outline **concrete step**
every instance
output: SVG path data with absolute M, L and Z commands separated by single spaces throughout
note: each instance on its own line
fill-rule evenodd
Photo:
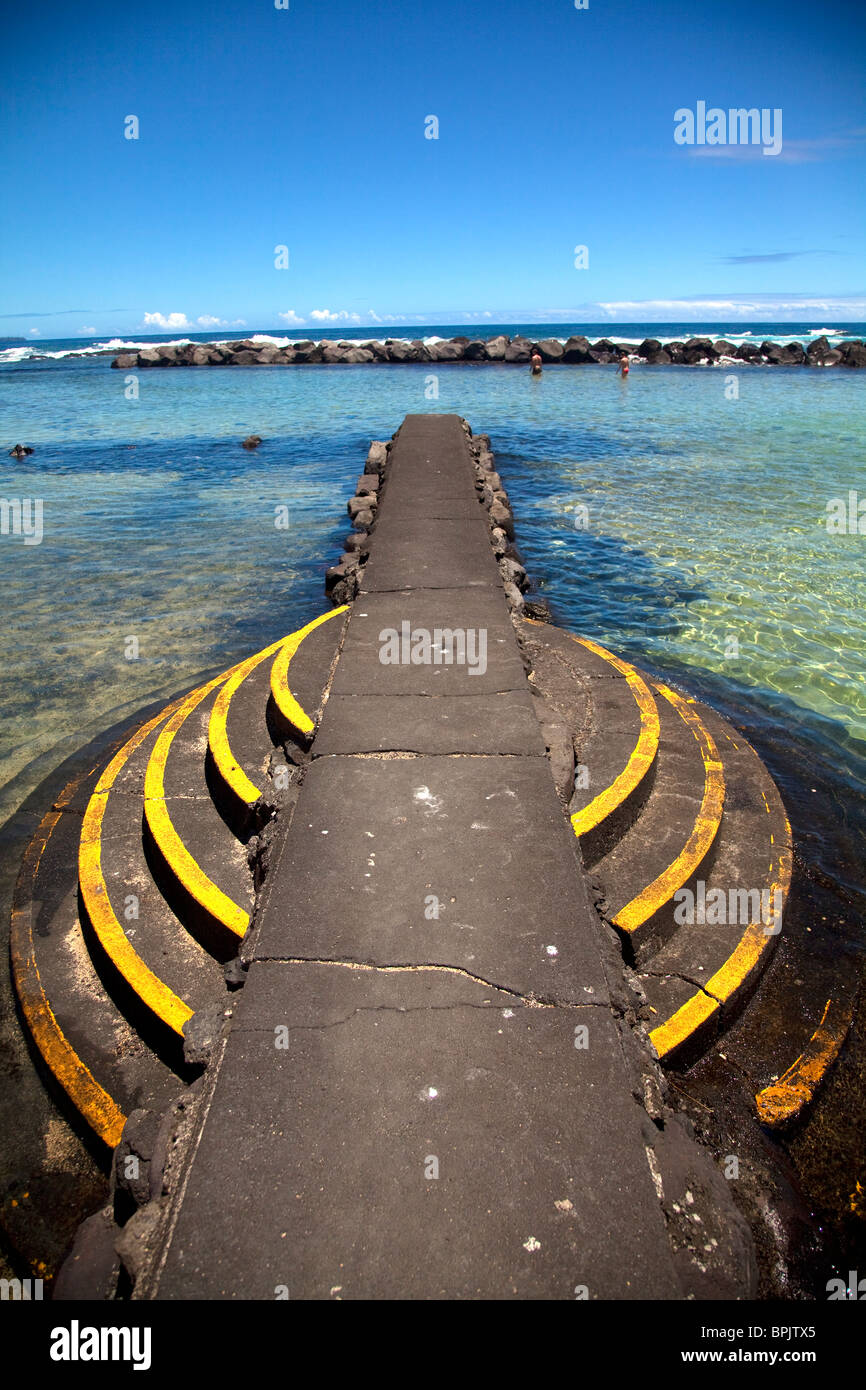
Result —
M 517 626 L 532 665 L 530 682 L 554 708 L 572 732 L 577 768 L 576 784 L 569 806 L 573 828 L 580 841 L 584 862 L 589 868 L 608 852 L 635 821 L 651 792 L 656 770 L 659 735 L 659 718 L 656 702 L 647 681 L 635 668 L 598 644 L 535 620 L 524 620 Z
M 103 772 L 85 810 L 78 855 L 81 906 L 92 935 L 92 947 L 100 953 L 100 968 L 115 972 L 114 995 L 123 998 L 127 1015 L 141 1026 L 141 1011 L 169 1033 L 173 1051 L 180 1047 L 183 1026 L 192 1013 L 221 994 L 225 984 L 219 963 L 188 932 L 157 887 L 150 870 L 142 839 L 143 789 L 147 766 L 157 739 L 170 714 L 170 709 L 135 732 Z
M 778 790 L 762 762 L 746 740 L 713 710 L 699 706 L 702 721 L 714 740 L 725 768 L 726 794 L 722 826 L 715 845 L 712 863 L 704 880 L 704 897 L 720 891 L 725 904 L 724 921 L 683 922 L 664 946 L 640 968 L 641 980 L 656 1018 L 662 1020 L 650 1033 L 657 1051 L 667 1063 L 683 1066 L 707 1049 L 717 1034 L 727 1028 L 750 998 L 779 938 L 792 874 L 792 842 L 790 826 Z
M 604 895 L 608 918 L 620 932 L 628 958 L 637 963 L 653 1021 L 651 1037 L 661 1059 L 673 1066 L 689 1065 L 734 1018 L 749 999 L 779 937 L 791 875 L 791 833 L 778 791 L 759 758 L 736 730 L 712 710 L 656 681 L 598 645 L 546 625 L 526 620 L 519 627 L 533 668 L 530 682 L 571 729 L 580 781 L 581 767 L 589 771 L 589 786 L 577 786 L 570 808 L 584 857 Z M 697 892 L 700 882 L 708 892 L 767 894 L 781 909 L 770 933 L 762 920 L 688 926 L 675 921 L 680 889 Z M 647 755 L 638 757 L 642 736 Z
M 344 606 L 329 612 L 242 662 L 216 694 L 211 710 L 207 737 L 208 783 L 215 803 L 228 823 L 242 840 L 263 824 L 271 812 L 262 797 L 267 788 L 268 768 L 275 747 L 289 745 L 289 755 L 297 760 L 299 748 L 308 741 L 310 724 L 315 727 L 342 633 Z M 271 690 L 274 663 L 279 661 L 276 683 L 280 701 L 277 705 Z
M 654 690 L 663 696 L 656 701 L 660 728 L 656 774 L 651 792 L 637 819 L 608 853 L 594 864 L 594 872 L 606 889 L 610 920 L 622 934 L 631 961 L 651 955 L 674 931 L 675 893 L 695 881 L 705 867 L 721 826 L 724 800 L 724 772 L 714 744 L 694 706 L 666 687 L 655 685 Z
M 14 981 L 21 1011 L 62 1109 L 75 1125 L 83 1122 L 109 1150 L 118 1143 L 126 1116 L 136 1107 L 167 1102 L 179 1089 L 178 1075 L 147 1047 L 111 996 L 90 955 L 78 912 L 77 862 L 82 826 L 81 809 L 70 800 L 59 810 L 49 810 L 26 853 L 17 882 L 12 917 L 11 952 Z M 77 793 L 90 794 L 96 781 L 95 775 Z
M 235 954 L 248 926 L 253 897 L 252 878 L 244 847 L 215 807 L 207 784 L 206 761 L 209 720 L 217 693 L 231 673 L 226 673 L 192 691 L 160 729 L 148 760 L 144 788 L 145 848 L 153 876 L 173 911 L 208 948 L 225 960 Z

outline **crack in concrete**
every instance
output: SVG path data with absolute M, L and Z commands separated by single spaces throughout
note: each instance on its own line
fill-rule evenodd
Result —
M 602 1007 L 615 1015 L 616 1011 L 608 1000 L 588 1000 L 580 1003 L 564 1001 L 522 992 L 512 987 L 494 983 L 457 966 L 438 963 L 411 963 L 380 965 L 346 959 L 258 956 L 251 963 L 269 963 L 283 965 L 309 964 L 331 966 L 375 973 L 413 973 L 435 972 L 454 975 L 519 1000 L 527 1007 L 579 1009 L 587 1007 Z

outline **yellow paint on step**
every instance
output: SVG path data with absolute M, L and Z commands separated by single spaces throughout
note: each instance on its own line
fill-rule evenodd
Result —
M 660 727 L 658 713 L 654 699 L 647 685 L 633 666 L 617 657 L 593 641 L 568 634 L 572 640 L 599 656 L 626 678 L 638 709 L 640 718 L 640 730 L 637 741 L 624 769 L 609 786 L 601 792 L 585 807 L 571 816 L 572 827 L 576 836 L 581 837 L 600 824 L 624 803 L 639 785 L 652 765 L 657 753 Z
M 150 757 L 145 775 L 144 802 L 145 819 L 155 842 L 167 866 L 177 881 L 210 919 L 238 938 L 243 938 L 249 924 L 249 914 L 220 889 L 204 871 L 184 844 L 173 823 L 165 801 L 165 769 L 173 740 L 189 716 L 212 691 L 224 683 L 238 668 L 232 668 L 193 691 L 184 699 L 161 731 Z
M 182 1028 L 194 1011 L 152 972 L 134 949 L 112 907 L 102 869 L 102 826 L 109 795 L 119 775 L 134 752 L 148 736 L 178 709 L 180 702 L 176 701 L 154 718 L 142 725 L 124 745 L 103 773 L 85 811 L 79 848 L 79 885 L 83 902 L 93 929 L 106 955 L 144 1005 L 176 1034 L 182 1037 Z
M 239 800 L 251 806 L 257 802 L 262 790 L 255 785 L 240 766 L 231 748 L 227 731 L 227 719 L 232 700 L 240 687 L 250 674 L 268 657 L 281 652 L 284 647 L 290 647 L 286 661 L 286 673 L 291 659 L 306 636 L 319 625 L 347 609 L 346 604 L 319 617 L 312 623 L 272 644 L 242 663 L 219 692 L 211 712 L 208 733 L 208 742 L 211 754 L 218 772 L 227 786 Z M 295 705 L 311 729 L 313 722 L 295 701 Z
M 11 921 L 10 950 L 13 978 L 21 1009 L 35 1044 L 47 1067 L 96 1136 L 111 1150 L 119 1143 L 126 1116 L 112 1097 L 98 1082 L 68 1040 L 59 1024 L 43 986 L 35 955 L 33 935 L 32 905 L 35 900 L 35 881 L 41 859 L 61 815 L 60 811 L 52 810 L 44 817 L 25 854 L 17 886 Z
M 715 743 L 693 706 L 693 701 L 687 700 L 666 686 L 656 683 L 655 688 L 675 709 L 694 735 L 699 745 L 704 771 L 704 785 L 701 805 L 688 839 L 676 858 L 649 884 L 617 913 L 613 923 L 624 932 L 634 932 L 651 919 L 696 872 L 710 848 L 721 825 L 725 792 L 724 772 Z
M 284 719 L 306 737 L 312 736 L 316 724 L 296 699 L 288 683 L 289 667 L 292 659 L 306 637 L 314 630 L 337 615 L 347 611 L 349 605 L 342 605 L 318 617 L 290 637 L 282 644 L 272 667 L 270 683 L 272 696 L 277 708 Z
M 837 1004 L 834 1009 L 832 1000 L 828 1000 L 819 1024 L 803 1052 L 777 1082 L 756 1094 L 758 1117 L 767 1126 L 777 1128 L 796 1119 L 813 1100 L 818 1088 L 841 1050 L 851 1024 L 853 1015 L 853 1006 Z

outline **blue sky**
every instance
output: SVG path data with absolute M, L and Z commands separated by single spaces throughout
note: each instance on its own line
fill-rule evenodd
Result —
M 866 8 L 860 0 L 785 3 L 595 0 L 579 11 L 572 0 L 290 0 L 286 11 L 269 0 L 151 0 L 145 5 L 45 2 L 5 14 L 2 171 L 6 205 L 0 285 L 0 333 L 47 337 L 240 327 L 257 328 L 524 319 L 806 318 L 825 322 L 866 319 L 864 205 Z M 782 109 L 782 153 L 766 157 L 759 146 L 679 146 L 673 140 L 675 110 L 706 106 Z M 275 246 L 289 247 L 289 269 L 275 269 Z M 123 138 L 128 115 L 139 119 L 140 139 Z M 588 248 L 588 269 L 574 268 L 577 245 Z M 438 118 L 439 139 L 425 139 L 425 119 Z

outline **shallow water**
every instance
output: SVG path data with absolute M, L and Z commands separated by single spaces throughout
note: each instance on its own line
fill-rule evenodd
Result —
M 855 897 L 861 892 L 866 752 L 865 615 L 866 535 L 829 535 L 826 502 L 855 490 L 866 500 L 866 392 L 861 373 L 737 366 L 738 399 L 731 400 L 730 368 L 634 368 L 625 383 L 604 367 L 546 368 L 541 380 L 506 366 L 311 367 L 139 371 L 139 398 L 125 399 L 125 376 L 99 357 L 23 363 L 0 371 L 0 402 L 8 443 L 24 439 L 36 452 L 20 464 L 4 457 L 0 496 L 43 499 L 44 539 L 31 547 L 14 535 L 0 537 L 0 568 L 9 637 L 0 680 L 0 777 L 5 784 L 61 739 L 228 664 L 324 610 L 323 573 L 342 548 L 346 504 L 371 438 L 388 438 L 408 411 L 457 411 L 490 437 L 518 519 L 518 544 L 560 621 L 688 684 L 745 728 L 770 763 L 815 865 Z M 24 794 L 27 773 L 7 790 L 0 817 Z M 238 441 L 254 430 L 266 439 L 258 453 L 243 452 Z M 288 507 L 288 529 L 274 526 L 279 506 Z

